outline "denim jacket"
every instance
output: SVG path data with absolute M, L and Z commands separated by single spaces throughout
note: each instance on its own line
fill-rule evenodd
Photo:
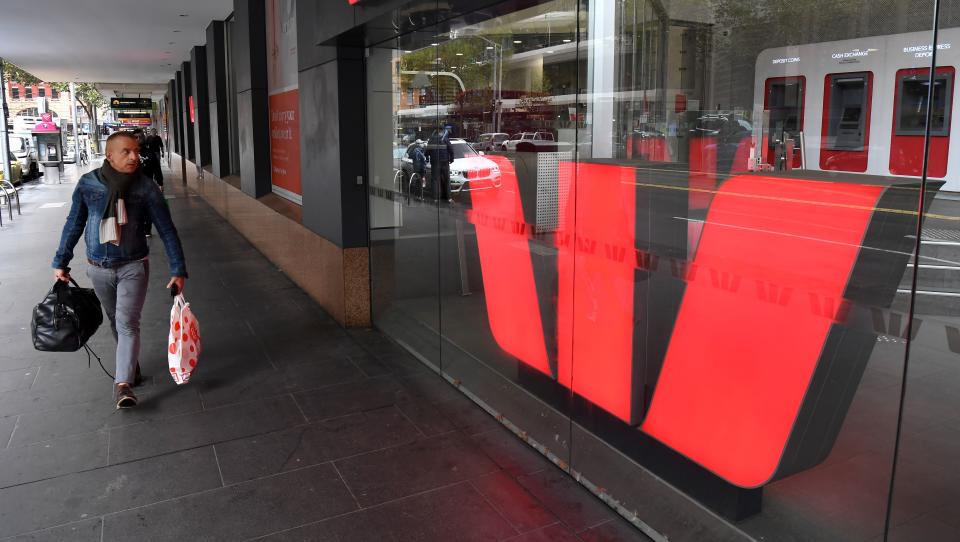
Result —
M 184 253 L 167 205 L 159 188 L 153 181 L 142 175 L 130 185 L 124 200 L 128 221 L 122 228 L 119 246 L 111 243 L 101 244 L 99 238 L 99 226 L 107 203 L 108 187 L 99 178 L 98 172 L 94 170 L 81 177 L 72 197 L 72 204 L 52 266 L 56 269 L 65 269 L 74 256 L 73 249 L 84 232 L 87 258 L 104 267 L 114 267 L 146 258 L 149 252 L 144 230 L 145 222 L 150 221 L 155 225 L 167 253 L 172 276 L 187 277 Z

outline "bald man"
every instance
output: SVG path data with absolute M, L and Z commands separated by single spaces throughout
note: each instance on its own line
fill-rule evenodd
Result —
M 137 399 L 131 388 L 139 383 L 140 318 L 147 291 L 149 273 L 148 246 L 143 225 L 149 221 L 155 224 L 168 256 L 171 278 L 166 287 L 178 292 L 183 290 L 187 274 L 182 246 L 159 187 L 141 171 L 137 136 L 129 132 L 116 132 L 107 139 L 104 163 L 100 169 L 89 172 L 81 177 L 72 197 L 72 204 L 52 266 L 57 280 L 70 281 L 69 264 L 73 257 L 73 249 L 85 231 L 86 254 L 89 265 L 87 273 L 108 316 L 117 345 L 114 399 L 117 408 L 136 407 Z

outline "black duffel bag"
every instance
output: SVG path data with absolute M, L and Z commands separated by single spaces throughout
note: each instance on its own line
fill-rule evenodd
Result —
M 43 301 L 34 307 L 31 323 L 31 333 L 35 350 L 59 352 L 72 352 L 83 348 L 87 341 L 97 330 L 104 320 L 100 302 L 93 289 L 80 287 L 71 277 L 72 288 L 68 283 L 57 280 Z

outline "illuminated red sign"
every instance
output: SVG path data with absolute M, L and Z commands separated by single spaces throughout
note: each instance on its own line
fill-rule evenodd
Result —
M 629 425 L 633 425 L 736 486 L 756 488 L 811 461 L 784 460 L 788 454 L 807 454 L 810 447 L 798 436 L 811 428 L 797 426 L 802 413 L 821 406 L 812 390 L 817 370 L 835 361 L 823 359 L 836 323 L 842 319 L 845 290 L 884 187 L 748 175 L 734 176 L 715 188 L 715 166 L 704 165 L 712 198 L 698 198 L 698 207 L 709 208 L 693 261 L 661 262 L 685 287 L 670 337 L 638 337 L 638 324 L 646 313 L 635 292 L 657 264 L 637 247 L 638 234 L 651 218 L 638 215 L 638 173 L 634 167 L 591 163 L 561 163 L 559 175 L 559 221 L 562 226 L 555 235 L 556 322 L 545 325 L 541 305 L 550 296 L 538 291 L 536 255 L 529 249 L 533 233 L 525 222 L 517 176 L 510 161 L 494 155 L 503 176 L 501 189 L 472 192 L 469 220 L 475 225 L 490 328 L 500 348 Z M 637 361 L 651 339 L 668 343 L 656 381 L 647 382 Z M 706 140 L 701 152 L 707 162 L 716 161 L 716 141 Z M 652 395 L 647 409 L 636 390 L 647 384 Z M 745 159 L 750 147 L 741 142 L 734 155 Z M 652 191 L 669 191 L 672 187 L 649 183 Z
M 189 118 L 191 123 L 195 123 L 195 113 L 193 96 L 192 95 L 188 97 L 188 104 Z

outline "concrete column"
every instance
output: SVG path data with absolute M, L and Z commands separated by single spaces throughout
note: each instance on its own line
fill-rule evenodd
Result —
M 207 55 L 205 46 L 194 46 L 191 51 L 191 73 L 194 115 L 193 131 L 195 144 L 195 162 L 202 167 L 210 164 L 210 150 L 211 146 L 209 124 L 209 107 L 207 67 Z
M 195 156 L 194 123 L 191 119 L 190 103 L 196 98 L 192 98 L 193 87 L 192 80 L 192 70 L 190 62 L 183 62 L 181 68 L 182 79 L 181 96 L 182 101 L 180 111 L 183 122 L 184 157 L 189 160 L 195 160 Z
M 209 98 L 209 127 L 210 149 L 210 163 L 213 174 L 221 178 L 230 173 L 229 106 L 228 108 L 225 39 L 225 29 L 223 21 L 212 21 L 206 30 L 207 76 L 207 87 Z
M 303 191 L 303 225 L 343 248 L 368 247 L 367 176 L 365 80 L 362 47 L 338 46 L 326 50 L 328 61 L 304 69 L 301 64 L 299 76 L 301 124 L 300 129 L 301 161 L 301 174 Z
M 179 147 L 177 131 L 179 118 L 178 114 L 177 85 L 175 77 L 168 82 L 167 97 L 169 101 L 167 113 L 169 121 L 169 138 L 166 144 L 170 147 L 166 151 L 171 151 L 179 153 Z
M 235 72 L 237 95 L 237 112 L 241 183 L 242 190 L 250 196 L 259 197 L 271 192 L 269 121 L 266 60 L 265 2 L 261 0 L 234 0 L 233 68 Z

